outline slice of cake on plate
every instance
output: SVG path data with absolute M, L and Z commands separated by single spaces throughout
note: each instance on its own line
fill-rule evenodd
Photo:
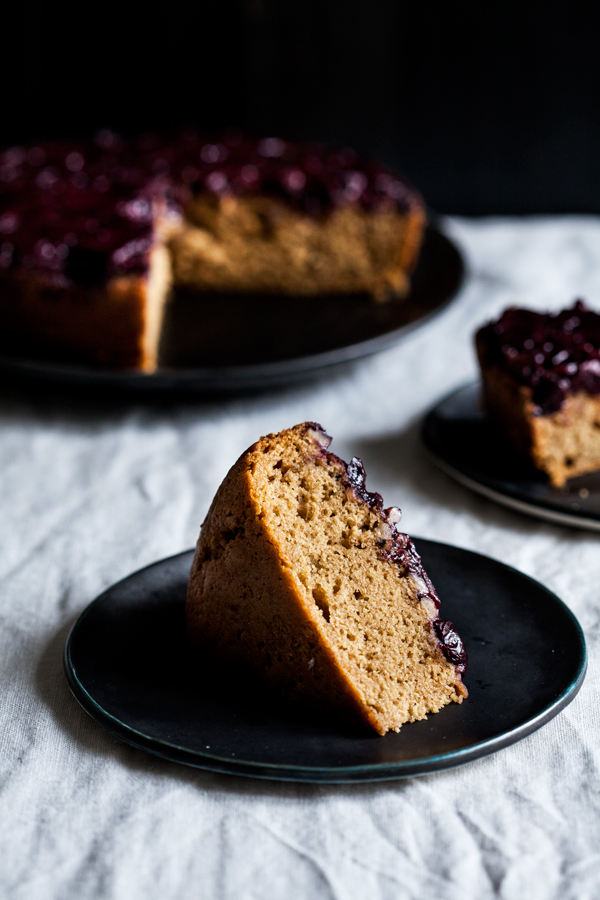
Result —
M 560 487 L 570 478 L 600 469 L 600 316 L 578 300 L 574 306 L 555 314 L 509 307 L 499 318 L 480 329 L 476 335 L 476 346 L 482 374 L 484 407 L 491 421 L 495 422 L 519 452 L 528 454 L 536 467 L 546 473 L 552 485 Z
M 128 139 L 103 131 L 93 141 L 50 142 L 28 147 L 14 147 L 0 154 L 0 350 L 25 357 L 153 371 L 158 364 L 165 309 L 171 294 L 171 285 L 198 293 L 270 294 L 315 297 L 337 294 L 367 294 L 378 300 L 405 296 L 419 252 L 425 223 L 423 200 L 401 179 L 379 164 L 346 151 L 285 142 L 275 138 L 252 140 L 233 134 L 210 140 L 193 131 L 170 137 L 146 135 Z
M 450 622 L 439 619 L 439 600 L 410 538 L 397 529 L 401 514 L 395 506 L 385 510 L 380 495 L 366 491 L 364 469 L 358 458 L 347 464 L 327 450 L 331 440 L 318 424 L 305 423 L 275 435 L 264 436 L 239 458 L 218 490 L 201 531 L 190 575 L 187 604 L 188 631 L 193 645 L 224 663 L 234 662 L 267 679 L 283 695 L 350 721 L 366 723 L 381 735 L 468 696 L 461 677 L 466 667 L 466 651 Z

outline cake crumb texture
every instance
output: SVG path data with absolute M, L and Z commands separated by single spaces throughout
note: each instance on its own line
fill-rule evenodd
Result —
M 384 512 L 361 499 L 348 481 L 346 464 L 325 449 L 328 441 L 319 426 L 303 425 L 259 439 L 233 466 L 217 493 L 202 529 L 191 571 L 187 605 L 188 630 L 193 644 L 223 661 L 236 661 L 267 678 L 283 695 L 354 722 L 363 721 L 381 734 L 438 711 L 450 701 L 461 702 L 467 694 L 458 668 L 445 657 L 434 629 L 438 610 L 418 572 L 389 558 L 392 527 Z
M 425 218 L 419 208 L 408 214 L 392 208 L 376 212 L 367 211 L 356 205 L 346 205 L 335 209 L 326 216 L 309 216 L 276 198 L 264 196 L 221 197 L 205 193 L 194 199 L 186 209 L 188 225 L 175 235 L 171 243 L 176 284 L 201 290 L 278 293 L 291 295 L 312 296 L 334 293 L 366 293 L 379 300 L 405 296 L 410 288 L 409 277 L 419 252 Z
M 567 395 L 558 410 L 544 415 L 538 415 L 538 409 L 531 399 L 531 389 L 516 382 L 496 367 L 490 367 L 483 370 L 483 404 L 490 418 L 503 432 L 517 450 L 529 456 L 536 467 L 545 473 L 553 486 L 562 487 L 569 479 L 600 469 L 600 397 L 581 392 Z
M 484 406 L 491 421 L 495 423 L 519 452 L 527 454 L 538 469 L 546 473 L 552 486 L 562 487 L 568 479 L 600 469 L 600 316 L 578 300 L 573 307 L 554 314 L 514 308 L 507 309 L 497 321 L 489 323 L 477 332 L 476 345 L 482 376 Z

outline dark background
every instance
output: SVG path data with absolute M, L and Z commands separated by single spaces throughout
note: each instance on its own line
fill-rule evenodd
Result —
M 14 1 L 2 13 L 2 106 L 0 144 L 84 132 L 102 126 L 128 131 L 195 123 L 208 130 L 234 125 L 253 132 L 340 143 L 377 156 L 405 172 L 421 189 L 432 208 L 444 212 L 471 214 L 565 212 L 600 212 L 600 57 L 592 3 L 525 2 L 511 15 L 504 4 L 446 3 L 340 0 L 218 0 L 192 4 L 171 0 L 154 10 L 142 3 L 58 4 L 44 0 Z

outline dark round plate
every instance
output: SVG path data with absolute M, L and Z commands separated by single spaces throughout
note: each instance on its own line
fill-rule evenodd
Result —
M 55 382 L 136 390 L 209 392 L 264 388 L 299 381 L 390 347 L 446 307 L 458 290 L 464 277 L 464 264 L 458 248 L 436 228 L 429 225 L 412 282 L 411 295 L 405 300 L 378 304 L 366 296 L 332 296 L 324 298 L 307 298 L 229 295 L 207 295 L 203 298 L 180 293 L 167 310 L 161 356 L 169 364 L 150 375 L 124 370 L 109 370 L 26 359 L 5 355 L 0 357 L 0 367 L 10 372 Z
M 444 398 L 426 417 L 422 430 L 422 439 L 434 462 L 449 475 L 469 488 L 496 502 L 541 519 L 585 529 L 600 531 L 600 471 L 572 479 L 562 488 L 551 487 L 543 473 L 536 470 L 530 462 L 515 451 L 486 419 L 479 401 L 479 385 L 474 383 L 463 387 Z
M 574 698 L 586 673 L 586 650 L 583 634 L 575 617 L 555 595 L 528 577 L 492 559 L 461 549 L 421 539 L 415 543 L 442 599 L 443 614 L 454 621 L 469 651 L 469 666 L 465 680 L 470 696 L 461 705 L 451 704 L 427 720 L 406 725 L 385 737 L 318 719 L 283 702 L 259 685 L 204 665 L 188 648 L 184 627 L 184 605 L 192 551 L 161 561 L 136 573 L 110 588 L 86 609 L 73 628 L 65 649 L 65 671 L 72 691 L 85 710 L 102 725 L 128 743 L 163 758 L 208 770 L 273 779 L 312 782 L 344 782 L 382 780 L 430 772 L 463 764 L 510 745 L 544 725 Z

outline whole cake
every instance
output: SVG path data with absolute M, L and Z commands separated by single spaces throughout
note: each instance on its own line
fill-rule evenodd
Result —
M 404 181 L 382 166 L 348 151 L 285 142 L 277 138 L 251 140 L 232 133 L 213 140 L 191 131 L 170 138 L 148 135 L 128 140 L 105 130 L 89 142 L 51 142 L 29 147 L 14 147 L 0 154 L 0 319 L 3 350 L 66 360 L 151 371 L 156 367 L 164 312 L 172 285 L 190 290 L 316 297 L 333 294 L 369 294 L 377 300 L 405 296 L 419 251 L 425 219 L 423 201 Z
M 600 315 L 578 301 L 573 306 L 555 314 L 509 307 L 499 318 L 480 329 L 476 335 L 476 345 L 482 374 L 484 406 L 491 420 L 496 422 L 518 450 L 529 455 L 536 467 L 546 473 L 553 486 L 561 487 L 568 479 L 600 468 Z
M 366 491 L 364 467 L 356 457 L 349 465 L 327 450 L 331 440 L 318 424 L 308 422 L 260 439 L 239 458 L 219 488 L 203 525 L 190 574 L 187 603 L 188 630 L 193 645 L 224 663 L 236 663 L 269 680 L 282 695 L 347 720 L 366 723 L 381 735 L 438 711 L 451 701 L 460 702 L 468 695 L 461 678 L 467 659 L 463 644 L 450 622 L 439 619 L 439 600 L 410 538 L 398 530 L 400 511 L 394 507 L 384 510 L 381 495 Z

